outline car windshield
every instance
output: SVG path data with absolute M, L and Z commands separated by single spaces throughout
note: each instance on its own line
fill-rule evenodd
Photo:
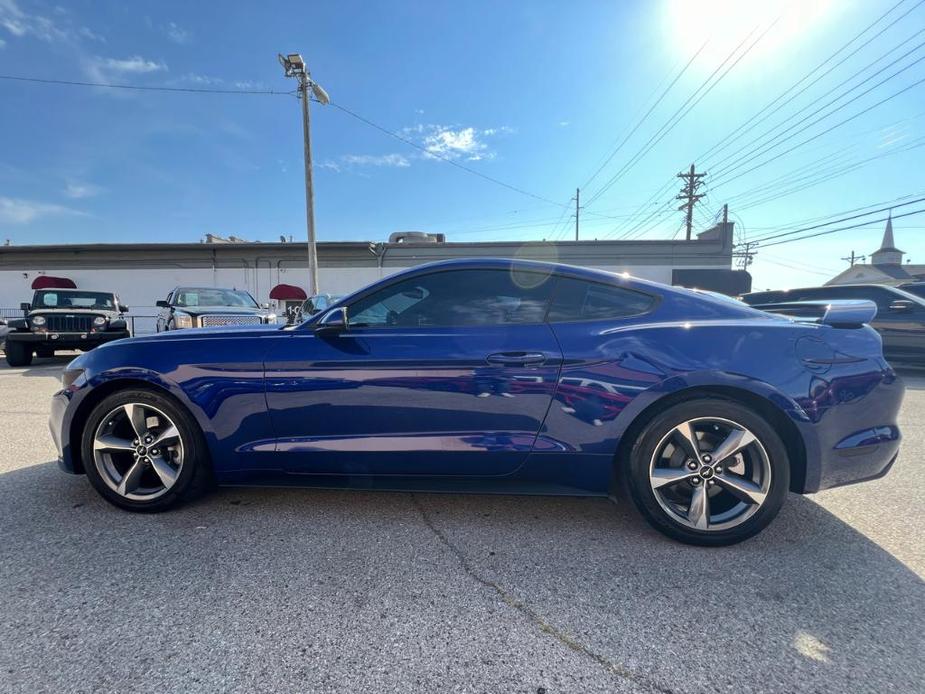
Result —
M 112 293 L 63 290 L 45 290 L 36 293 L 33 303 L 33 308 L 63 308 L 115 310 L 115 298 Z
M 196 289 L 182 289 L 178 290 L 174 301 L 175 305 L 180 307 L 215 306 L 229 307 L 260 308 L 249 292 L 244 291 L 215 288 L 198 288 Z

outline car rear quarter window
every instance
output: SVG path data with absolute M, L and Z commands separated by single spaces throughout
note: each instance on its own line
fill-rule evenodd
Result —
M 547 318 L 548 322 L 564 322 L 613 319 L 642 314 L 650 310 L 655 305 L 655 298 L 645 293 L 612 285 L 565 277 L 561 277 L 558 281 Z

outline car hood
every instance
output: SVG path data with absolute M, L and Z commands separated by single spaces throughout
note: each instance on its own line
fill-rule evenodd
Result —
M 198 316 L 206 314 L 213 315 L 265 315 L 269 312 L 265 309 L 255 308 L 220 306 L 204 306 L 182 307 L 177 306 L 175 310 Z
M 119 315 L 120 312 L 109 309 L 75 308 L 40 308 L 29 311 L 29 316 L 38 315 L 105 315 L 111 317 Z

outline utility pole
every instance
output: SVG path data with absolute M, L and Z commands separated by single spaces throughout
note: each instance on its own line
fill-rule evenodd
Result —
M 702 179 L 707 175 L 705 172 L 699 173 L 695 173 L 695 165 L 692 163 L 688 172 L 681 172 L 676 175 L 685 181 L 685 185 L 676 199 L 686 201 L 677 209 L 686 211 L 686 240 L 691 240 L 694 205 L 705 195 L 697 193 L 703 182 Z
M 744 243 L 744 251 L 735 255 L 737 256 L 739 263 L 740 270 L 746 270 L 752 264 L 754 255 L 751 251 L 752 246 L 756 243 L 750 241 Z
M 866 256 L 857 256 L 852 249 L 850 257 L 845 257 L 840 259 L 849 262 L 851 267 L 857 262 L 860 262 L 866 260 Z
M 312 94 L 323 106 L 331 101 L 326 92 L 316 83 L 311 78 L 309 70 L 300 54 L 291 54 L 284 56 L 280 53 L 278 57 L 287 77 L 295 77 L 298 81 L 298 97 L 301 101 L 305 171 L 305 193 L 308 257 L 310 296 L 319 294 L 318 269 L 314 212 L 309 102 Z
M 575 206 L 575 240 L 578 241 L 579 239 L 579 225 L 580 203 L 580 189 L 576 187 Z

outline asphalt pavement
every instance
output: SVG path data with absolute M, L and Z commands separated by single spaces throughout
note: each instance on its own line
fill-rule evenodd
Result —
M 905 438 L 899 462 L 885 479 L 804 497 L 791 495 L 773 526 L 754 539 L 731 548 L 707 549 L 682 546 L 650 530 L 629 505 L 596 499 L 379 493 L 278 489 L 225 489 L 173 513 L 139 516 L 116 510 L 97 496 L 85 479 L 59 473 L 47 427 L 48 401 L 67 358 L 55 358 L 22 370 L 0 366 L 0 691 L 7 692 L 624 692 L 925 692 L 925 372 L 903 373 L 909 387 L 901 421 Z

